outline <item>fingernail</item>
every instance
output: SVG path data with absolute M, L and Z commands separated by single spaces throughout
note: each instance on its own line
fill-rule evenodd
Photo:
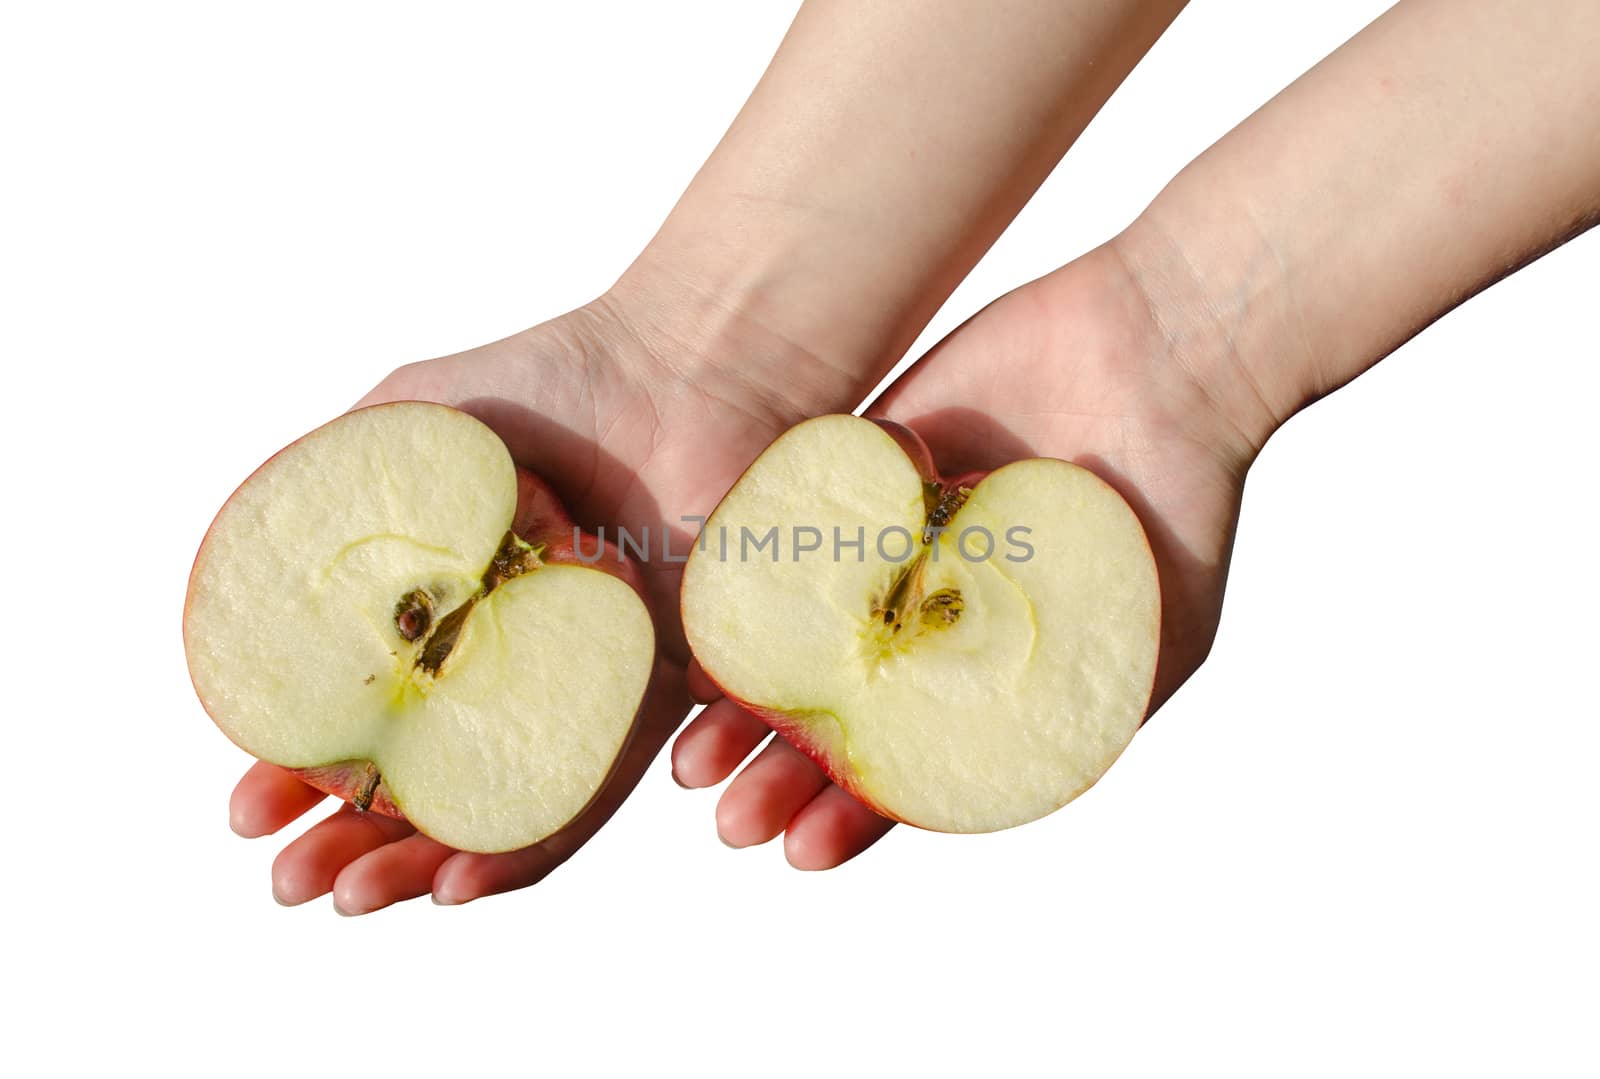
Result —
M 335 912 L 342 917 L 357 917 L 371 913 L 389 904 L 382 902 L 372 905 L 368 905 L 356 902 L 348 895 L 341 896 L 339 888 L 335 888 L 330 895 L 331 903 Z

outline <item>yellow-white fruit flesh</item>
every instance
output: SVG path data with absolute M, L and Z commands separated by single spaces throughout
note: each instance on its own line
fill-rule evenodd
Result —
M 923 597 L 946 588 L 960 593 L 961 609 L 953 621 L 925 625 L 912 613 L 894 633 L 876 612 L 890 583 L 910 564 L 881 557 L 876 537 L 897 525 L 920 543 L 927 515 L 922 478 L 901 448 L 878 425 L 852 417 L 830 415 L 797 426 L 772 445 L 729 493 L 706 524 L 705 543 L 686 565 L 682 604 L 686 633 L 700 663 L 725 691 L 741 701 L 793 717 L 805 737 L 860 794 L 901 821 L 945 831 L 989 831 L 1034 820 L 1071 800 L 1103 774 L 1133 736 L 1147 708 L 1158 648 L 1159 590 L 1152 556 L 1137 517 L 1114 490 L 1085 469 L 1056 459 L 1030 459 L 1000 468 L 979 483 L 928 552 L 918 590 Z M 745 529 L 756 538 L 778 525 L 778 555 L 740 543 Z M 823 549 L 800 553 L 794 529 L 821 529 Z M 834 528 L 847 543 L 864 530 L 866 551 L 834 547 Z M 902 534 L 890 531 L 884 551 L 896 559 L 906 547 Z
M 652 666 L 653 634 L 643 603 L 626 584 L 599 570 L 567 565 L 542 566 L 496 587 L 475 604 L 444 664 L 433 674 L 415 665 L 424 640 L 406 641 L 395 626 L 396 602 L 416 588 L 433 596 L 435 623 L 482 589 L 482 576 L 511 524 L 517 500 L 516 472 L 504 445 L 487 427 L 463 413 L 436 405 L 401 402 L 353 412 L 303 438 L 266 463 L 224 506 L 197 555 L 185 618 L 185 640 L 196 691 L 221 729 L 250 754 L 291 768 L 365 759 L 375 763 L 396 805 L 424 834 L 461 849 L 496 852 L 528 845 L 562 827 L 590 802 L 625 744 Z

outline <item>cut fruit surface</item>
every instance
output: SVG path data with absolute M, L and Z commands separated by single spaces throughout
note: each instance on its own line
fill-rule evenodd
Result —
M 1031 459 L 1008 465 L 969 485 L 931 483 L 910 434 L 854 417 L 828 416 L 803 423 L 782 436 L 756 461 L 712 514 L 685 570 L 682 600 L 685 630 L 700 665 L 731 697 L 749 706 L 817 760 L 833 779 L 887 816 L 946 831 L 987 831 L 1023 823 L 1050 812 L 1085 790 L 1108 768 L 1142 722 L 1153 681 L 1159 634 L 1159 592 L 1154 561 L 1138 520 L 1121 496 L 1086 469 L 1055 459 Z M 776 527 L 775 546 L 755 550 L 746 536 L 763 538 Z
M 342 774 L 341 762 L 363 763 L 384 785 L 379 807 L 392 804 L 422 832 L 461 850 L 498 851 L 527 846 L 564 826 L 593 799 L 626 744 L 653 665 L 653 632 L 644 604 L 627 584 L 558 550 L 529 546 L 510 534 L 518 503 L 518 474 L 502 441 L 478 420 L 445 406 L 407 402 L 359 409 L 309 434 L 264 464 L 225 504 L 202 544 L 190 581 L 183 633 L 195 690 L 218 726 L 241 747 L 263 760 L 321 775 Z M 544 521 L 536 531 L 551 532 L 568 523 Z

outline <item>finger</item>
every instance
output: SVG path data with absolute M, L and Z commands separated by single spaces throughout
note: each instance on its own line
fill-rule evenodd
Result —
M 781 738 L 775 738 L 758 757 L 739 774 L 720 799 L 716 812 L 717 833 L 729 846 L 744 847 L 767 842 L 782 833 L 793 817 L 830 783 L 814 762 Z
M 794 816 L 786 830 L 784 846 L 787 859 L 796 869 L 821 870 L 834 868 L 864 851 L 884 836 L 894 826 L 892 822 L 876 814 L 836 785 L 830 785 Z
M 288 845 L 278 856 L 272 868 L 273 895 L 283 905 L 295 905 L 306 902 L 330 891 L 339 873 L 348 865 L 373 850 L 413 833 L 414 829 L 407 823 L 373 813 L 360 813 L 347 804 Z
M 686 675 L 687 686 L 691 697 L 696 703 L 709 704 L 725 696 L 720 689 L 699 664 L 697 659 L 691 658 L 687 666 Z
M 674 778 L 682 787 L 695 788 L 711 786 L 724 781 L 772 732 L 764 722 L 742 709 L 731 700 L 725 698 L 711 704 L 680 732 L 672 748 L 672 771 Z
M 582 844 L 580 840 L 569 847 L 565 843 L 554 847 L 547 842 L 515 851 L 497 854 L 456 853 L 440 867 L 432 882 L 433 899 L 439 905 L 455 905 L 533 885 L 542 880 Z
M 456 853 L 453 849 L 418 833 L 387 843 L 361 856 L 338 872 L 332 887 L 335 910 L 346 915 L 366 914 L 401 901 L 429 894 L 437 871 L 442 864 Z
M 257 762 L 244 774 L 230 796 L 230 827 L 240 836 L 254 838 L 274 833 L 306 812 L 324 799 L 324 794 L 302 782 L 287 770 L 264 762 Z

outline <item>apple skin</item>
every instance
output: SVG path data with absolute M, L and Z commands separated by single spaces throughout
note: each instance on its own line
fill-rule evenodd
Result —
M 544 479 L 517 465 L 518 501 L 511 530 L 527 543 L 546 547 L 540 559 L 547 563 L 580 565 L 605 572 L 627 583 L 642 599 L 647 599 L 640 569 L 607 540 L 599 559 L 592 558 L 602 541 L 589 533 L 581 533 L 583 550 L 589 554 L 589 561 L 578 556 L 576 527 L 558 496 Z M 366 784 L 369 762 L 362 759 L 287 771 L 310 787 L 353 804 Z M 366 810 L 402 821 L 407 819 L 391 799 L 386 783 L 379 781 Z M 191 568 L 190 587 L 185 604 L 185 623 L 197 559 Z M 275 454 L 238 486 L 244 487 L 264 466 L 279 455 Z M 196 687 L 196 695 L 209 715 L 210 709 Z M 292 448 L 307 435 L 283 448 Z M 215 517 L 205 537 L 215 526 Z
M 895 441 L 911 460 L 926 483 L 942 483 L 933 461 L 932 454 L 926 443 L 915 431 L 895 421 L 882 418 L 869 418 Z
M 811 759 L 834 784 L 881 817 L 927 830 L 936 830 L 904 819 L 876 801 L 860 787 L 855 776 L 828 752 L 828 747 L 817 739 L 805 724 L 790 714 L 748 701 L 730 692 L 702 665 L 700 671 L 726 697 L 745 711 L 767 724 L 773 731 Z M 925 441 L 912 429 L 892 420 L 868 417 L 890 435 L 911 460 L 926 482 L 939 485 L 945 491 L 963 487 L 973 488 L 993 470 L 968 471 L 946 480 L 939 476 Z M 1151 687 L 1153 694 L 1155 674 L 1153 669 Z M 1146 532 L 1145 541 L 1148 551 L 1148 536 Z
M 287 770 L 300 781 L 323 793 L 353 803 L 365 785 L 368 764 L 364 761 L 348 761 L 330 765 Z M 372 795 L 367 811 L 403 821 L 407 818 L 392 801 L 386 784 L 381 780 Z
M 554 490 L 533 472 L 518 466 L 518 504 L 511 529 L 518 537 L 535 546 L 544 545 L 541 561 L 550 564 L 570 564 L 603 571 L 628 584 L 643 600 L 646 596 L 645 584 L 640 569 L 610 541 L 603 541 L 604 550 L 596 560 L 595 553 L 603 542 L 593 534 L 579 531 Z M 579 542 L 586 557 L 579 557 Z

